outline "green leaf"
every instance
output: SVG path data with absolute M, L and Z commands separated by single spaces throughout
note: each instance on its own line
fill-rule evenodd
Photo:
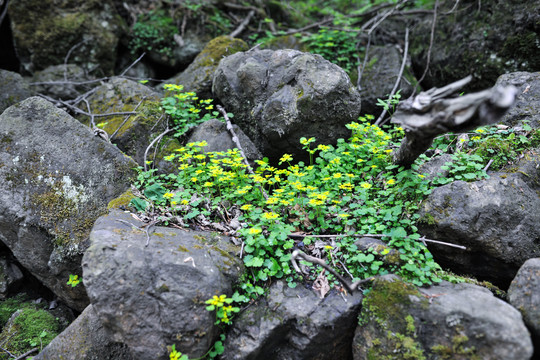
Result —
M 132 206 L 138 211 L 145 211 L 148 206 L 148 202 L 142 199 L 138 198 L 133 198 L 130 202 L 130 206 Z

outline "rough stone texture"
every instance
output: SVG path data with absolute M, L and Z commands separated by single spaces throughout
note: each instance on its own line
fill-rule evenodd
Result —
M 23 80 L 22 76 L 16 73 L 0 69 L 0 114 L 6 109 L 12 105 L 23 100 L 28 98 L 32 96 L 32 93 L 27 83 Z
M 87 238 L 94 221 L 106 211 L 107 202 L 124 192 L 131 182 L 133 162 L 113 146 L 94 136 L 92 132 L 66 113 L 40 97 L 32 97 L 7 109 L 0 117 L 0 240 L 8 246 L 18 261 L 46 286 L 69 305 L 81 311 L 88 305 L 88 299 L 83 286 L 72 287 L 66 284 L 70 274 L 81 274 L 80 262 L 87 245 Z
M 239 52 L 223 59 L 214 74 L 213 92 L 225 106 L 226 110 L 235 114 L 234 122 L 249 136 L 264 156 L 277 160 L 285 153 L 292 153 L 297 159 L 309 156 L 299 142 L 301 137 L 315 137 L 318 143 L 335 143 L 338 138 L 347 138 L 351 135 L 344 125 L 357 119 L 360 113 L 360 96 L 343 70 L 320 56 L 292 50 L 253 50 L 246 52 Z
M 201 232 L 187 232 L 172 228 L 155 227 L 146 246 L 147 234 L 121 221 L 127 221 L 137 226 L 143 225 L 128 214 L 117 210 L 112 210 L 109 214 L 98 219 L 90 235 L 91 245 L 85 253 L 83 261 L 83 277 L 91 301 L 103 326 L 113 335 L 113 340 L 127 345 L 137 360 L 168 360 L 166 345 L 176 344 L 176 349 L 192 358 L 200 357 L 213 345 L 220 330 L 214 325 L 215 315 L 205 309 L 205 301 L 215 295 L 231 295 L 232 284 L 237 278 L 243 267 L 240 260 L 235 255 L 237 249 L 226 238 L 213 234 Z
M 534 258 L 526 261 L 520 269 L 512 282 L 508 292 L 509 303 L 520 311 L 524 319 L 525 323 L 529 328 L 533 336 L 533 340 L 537 356 L 540 355 L 540 258 Z
M 353 350 L 355 360 L 392 358 L 391 359 L 490 359 L 495 360 L 518 359 L 529 360 L 533 352 L 532 344 L 529 333 L 518 311 L 503 301 L 494 297 L 487 289 L 471 284 L 452 284 L 444 282 L 439 285 L 418 289 L 397 279 L 385 277 L 375 281 L 372 289 L 365 298 L 354 339 Z
M 184 91 L 190 91 L 194 92 L 202 99 L 212 98 L 212 81 L 213 75 L 219 63 L 222 58 L 240 51 L 244 51 L 248 50 L 248 46 L 243 40 L 232 38 L 228 36 L 221 36 L 209 42 L 188 67 L 188 68 L 176 76 L 164 82 L 178 84 L 184 86 Z
M 6 298 L 8 294 L 18 287 L 22 283 L 24 276 L 21 270 L 14 261 L 4 254 L 0 254 L 0 300 Z
M 227 129 L 227 125 L 219 120 L 212 119 L 199 125 L 189 137 L 187 142 L 194 142 L 205 141 L 209 144 L 203 148 L 205 152 L 224 151 L 231 149 L 237 148 L 237 145 L 233 142 L 231 134 Z M 238 140 L 243 149 L 248 161 L 252 161 L 263 157 L 251 141 L 238 126 L 233 125 L 233 129 L 238 137 Z
M 119 40 L 120 30 L 123 23 L 117 14 L 110 0 L 76 0 L 72 1 L 50 0 L 18 0 L 9 2 L 8 6 L 16 49 L 22 65 L 26 71 L 32 73 L 52 65 L 64 64 L 67 54 L 71 51 L 68 62 L 82 66 L 86 70 L 94 70 L 94 74 L 108 75 L 112 73 L 115 64 L 116 48 Z
M 510 126 L 515 126 L 524 120 L 528 120 L 530 125 L 534 128 L 540 127 L 540 72 L 531 73 L 525 72 L 517 72 L 501 75 L 498 79 L 496 85 L 506 86 L 511 85 L 518 87 L 518 93 L 515 104 L 504 116 L 501 122 Z
M 89 305 L 70 326 L 61 333 L 37 355 L 33 357 L 33 360 L 96 360 L 130 360 L 134 359 L 124 345 L 118 343 L 112 342 L 110 336 L 100 322 L 96 313 L 92 305 Z
M 437 21 L 428 73 L 423 83 L 424 88 L 441 87 L 472 74 L 475 79 L 469 86 L 469 90 L 482 90 L 493 86 L 499 75 L 509 72 L 522 71 L 537 71 L 540 67 L 540 58 L 538 54 L 540 50 L 540 2 L 535 0 L 519 1 L 496 0 L 485 2 L 462 1 L 446 0 L 439 5 L 438 14 L 444 14 L 452 10 L 450 14 L 437 17 Z M 425 70 L 433 17 L 429 15 L 419 26 L 415 26 L 411 35 L 410 54 L 417 73 L 421 73 Z
M 152 89 L 139 83 L 123 78 L 114 78 L 102 85 L 88 98 L 91 110 L 94 114 L 102 114 L 116 112 L 134 112 L 138 114 L 129 116 L 123 115 L 96 118 L 96 125 L 108 133 L 112 143 L 125 153 L 130 156 L 140 165 L 144 166 L 144 154 L 152 139 L 166 129 L 166 120 L 160 107 L 160 96 Z M 157 145 L 159 149 L 155 160 L 163 170 L 171 171 L 170 164 L 162 161 L 163 157 L 170 154 L 169 150 L 181 147 L 175 138 L 166 138 Z M 151 148 L 147 160 L 154 160 L 153 156 L 155 148 Z M 89 121 L 87 116 L 79 116 L 80 120 L 88 125 Z M 82 110 L 87 111 L 85 104 Z
M 233 326 L 227 335 L 225 346 L 225 352 L 222 356 L 222 360 L 244 360 L 253 359 L 278 360 L 292 359 L 296 360 L 351 359 L 351 346 L 352 336 L 357 320 L 357 316 L 363 296 L 361 292 L 344 297 L 334 292 L 329 293 L 326 298 L 321 299 L 312 291 L 300 285 L 293 289 L 289 288 L 283 281 L 277 281 L 270 288 L 267 296 L 248 308 L 238 317 L 234 319 Z
M 369 48 L 368 57 L 366 67 L 363 71 L 359 91 L 362 98 L 362 110 L 363 114 L 370 114 L 378 117 L 383 111 L 382 107 L 376 105 L 378 99 L 387 100 L 396 82 L 397 77 L 399 73 L 403 56 L 395 45 L 387 45 L 385 46 L 373 46 Z M 401 90 L 400 94 L 402 99 L 408 98 L 412 93 L 414 85 L 417 81 L 411 73 L 410 64 L 410 58 L 408 61 L 397 89 Z
M 539 156 L 533 152 L 509 173 L 493 173 L 489 179 L 470 183 L 458 181 L 434 189 L 422 205 L 420 212 L 421 217 L 418 224 L 419 232 L 429 238 L 467 246 L 467 251 L 450 247 L 433 244 L 429 246 L 435 258 L 443 267 L 447 267 L 457 273 L 468 274 L 491 281 L 504 288 L 508 286 L 521 265 L 529 258 L 540 256 L 540 199 L 537 194 L 539 183 Z
M 440 168 L 448 162 L 452 162 L 452 155 L 448 154 L 441 154 L 440 156 L 436 156 L 432 158 L 428 161 L 426 163 L 422 164 L 418 171 L 420 174 L 424 174 L 428 180 L 432 180 L 439 177 L 445 177 L 449 174 L 449 170 L 445 170 Z
M 64 100 L 73 99 L 94 87 L 98 86 L 99 82 L 76 84 L 77 83 L 92 80 L 92 77 L 87 74 L 80 66 L 73 64 L 62 65 L 50 66 L 43 70 L 35 73 L 32 80 L 33 83 L 49 83 L 53 82 L 57 84 L 37 84 L 33 85 L 33 89 L 38 93 L 47 95 L 55 99 L 60 99 Z

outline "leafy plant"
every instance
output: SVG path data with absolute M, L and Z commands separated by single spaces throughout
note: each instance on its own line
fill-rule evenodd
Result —
M 80 283 L 81 279 L 76 275 L 70 274 L 69 277 L 69 281 L 68 279 L 67 285 L 72 285 L 70 286 L 75 287 Z
M 131 31 L 131 39 L 129 43 L 129 47 L 132 54 L 136 54 L 146 51 L 155 51 L 168 57 L 172 57 L 173 53 L 174 35 L 178 33 L 178 30 L 174 23 L 172 18 L 166 14 L 165 10 L 152 10 L 148 14 L 140 16 L 134 25 Z
M 390 97 L 386 100 L 378 99 L 376 105 L 381 107 L 391 115 L 395 112 L 396 106 L 398 105 L 401 98 L 401 90 L 400 88 L 394 95 Z

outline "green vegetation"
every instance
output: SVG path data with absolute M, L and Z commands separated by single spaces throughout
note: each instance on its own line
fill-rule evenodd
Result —
M 131 39 L 129 45 L 132 54 L 136 54 L 148 51 L 155 51 L 168 57 L 172 57 L 172 46 L 174 43 L 174 35 L 178 33 L 178 30 L 174 23 L 172 18 L 168 16 L 165 10 L 154 10 L 140 17 L 134 25 L 131 32 Z
M 2 327 L 2 332 L 0 335 L 0 343 L 2 347 L 17 356 L 22 354 L 33 348 L 37 347 L 41 349 L 50 343 L 62 330 L 59 321 L 52 315 L 38 305 L 27 301 L 22 295 L 17 297 L 6 299 L 0 302 L 0 320 Z M 5 353 L 0 353 L 0 359 L 6 359 L 11 358 Z M 8 323 L 8 321 L 16 312 L 17 315 L 12 322 Z

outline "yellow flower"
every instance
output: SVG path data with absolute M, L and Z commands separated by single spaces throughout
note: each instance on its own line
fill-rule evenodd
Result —
M 212 182 L 207 182 L 209 181 L 205 182 L 203 186 L 208 187 L 210 187 L 214 185 L 214 183 Z
M 263 231 L 259 228 L 252 228 L 250 229 L 249 229 L 248 233 L 253 235 L 261 233 Z
M 279 202 L 279 199 L 275 197 L 271 197 L 266 200 L 266 204 L 273 205 L 271 204 L 275 204 Z
M 166 193 L 162 196 L 166 199 L 172 199 L 170 198 L 174 197 L 174 193 L 166 192 L 168 193 Z
M 328 250 L 334 249 L 333 248 L 333 247 L 329 245 L 325 245 L 324 248 Z
M 199 180 L 195 177 L 192 177 L 191 180 L 192 182 L 196 182 Z
M 470 139 L 472 140 L 478 140 L 482 138 L 479 136 L 475 136 Z
M 392 185 L 395 184 L 396 181 L 393 179 L 389 179 L 387 182 L 388 185 Z
M 166 157 L 165 155 L 164 160 L 168 161 L 172 161 L 175 157 L 175 155 L 173 154 L 167 156 Z
M 339 217 L 344 218 L 350 217 L 350 214 L 342 213 L 343 214 L 338 214 Z
M 421 179 L 425 178 L 425 175 L 420 174 L 418 175 Z
M 333 178 L 337 178 L 335 179 L 340 178 L 342 177 L 342 174 L 340 173 L 335 173 L 334 175 L 333 173 Z
M 189 204 L 189 200 L 184 199 L 182 200 L 181 201 L 181 205 L 188 205 Z
M 241 207 L 240 209 L 245 211 L 250 209 L 252 206 L 251 204 L 246 204 L 242 206 Z
M 370 184 L 365 182 L 361 184 L 361 188 L 362 187 L 366 189 L 369 189 L 373 186 Z
M 330 146 L 326 145 L 321 145 L 323 144 L 319 145 L 318 145 L 317 149 L 323 151 L 328 151 L 330 148 Z
M 187 164 L 183 164 L 179 166 L 178 169 L 180 170 L 184 170 L 188 168 L 190 166 Z
M 484 129 L 478 128 L 480 129 L 476 129 L 475 132 L 478 133 L 483 133 L 486 131 Z
M 291 155 L 289 154 L 285 154 L 280 158 L 280 162 L 285 162 L 289 161 L 293 159 Z
M 267 220 L 274 220 L 278 218 L 279 216 L 278 214 L 271 212 L 266 212 L 262 214 L 262 217 Z
M 377 168 L 377 165 L 371 165 L 371 168 Z

